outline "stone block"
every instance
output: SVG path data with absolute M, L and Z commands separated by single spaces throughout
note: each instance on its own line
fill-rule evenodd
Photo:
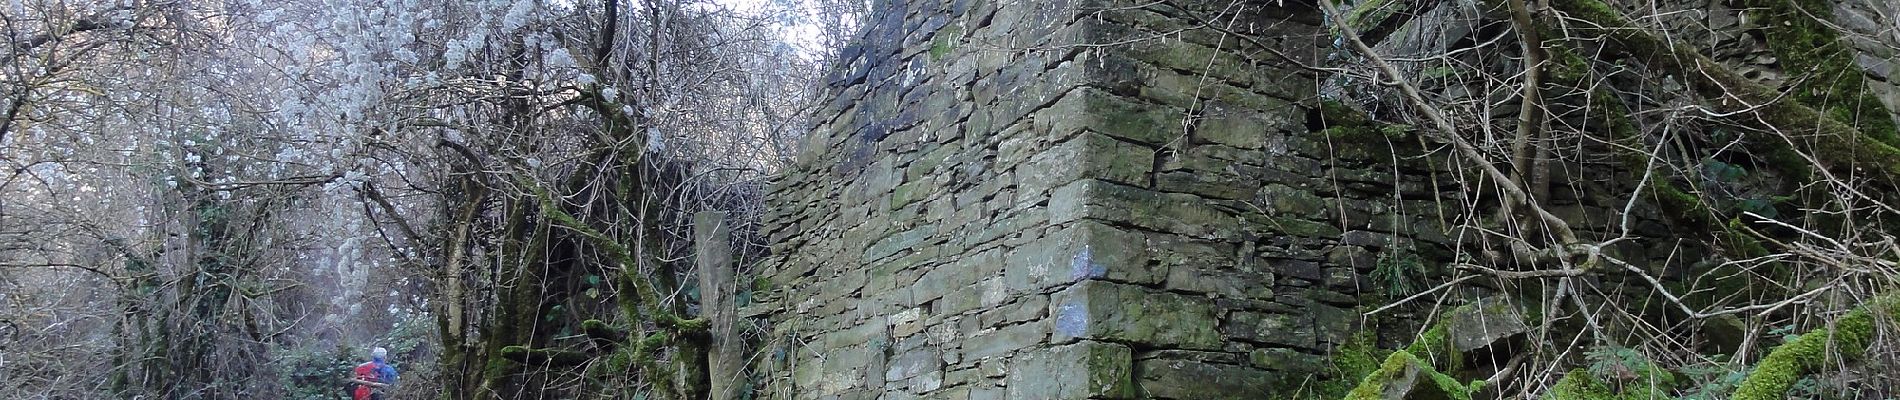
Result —
M 1307 315 L 1297 315 L 1290 313 L 1268 313 L 1248 311 L 1238 311 L 1229 314 L 1221 326 L 1221 331 L 1225 336 L 1240 340 L 1271 345 L 1310 349 L 1317 347 L 1319 333 L 1311 317 Z
M 1092 178 L 1130 185 L 1145 183 L 1154 163 L 1154 150 L 1143 146 L 1117 140 L 1098 133 L 1084 132 L 1032 157 L 1017 170 L 1019 186 L 1024 193 L 1037 193 L 1081 179 Z
M 1085 130 L 1096 132 L 1123 140 L 1153 146 L 1160 146 L 1186 136 L 1182 118 L 1187 115 L 1184 109 L 1145 103 L 1138 100 L 1119 96 L 1095 88 L 1082 88 L 1069 91 L 1053 104 L 1037 114 L 1035 122 L 1039 131 L 1058 137 Z
M 1209 294 L 1225 298 L 1270 300 L 1275 296 L 1271 283 L 1274 277 L 1270 272 L 1240 270 L 1236 269 L 1230 264 L 1195 264 L 1176 266 L 1170 269 L 1165 288 L 1174 291 L 1183 291 Z
M 1046 314 L 1048 307 L 1048 295 L 1029 295 L 1021 298 L 1016 302 L 1000 306 L 980 314 L 980 322 L 985 326 L 991 326 L 1014 323 L 1043 318 Z
M 1050 324 L 1045 320 L 1008 326 L 978 333 L 965 339 L 962 349 L 963 356 L 968 359 L 977 360 L 1006 355 L 1016 350 L 1048 342 L 1050 331 Z
M 1130 348 L 1120 344 L 1089 341 L 1083 341 L 1071 344 L 1040 349 L 1020 355 L 1012 364 L 1006 383 L 1009 398 L 1023 399 L 1136 399 L 1132 378 L 1133 363 Z
M 1046 237 L 1045 241 L 1052 244 L 1047 248 L 1055 252 L 1048 259 L 1054 263 L 1050 268 L 1064 273 L 1070 282 L 1088 279 L 1102 279 L 1145 284 L 1161 282 L 1166 275 L 1165 271 L 1152 263 L 1151 253 L 1166 252 L 1152 247 L 1143 234 L 1093 221 L 1078 221 Z
M 1258 204 L 1262 204 L 1265 209 L 1273 215 L 1283 215 L 1308 218 L 1323 217 L 1328 210 L 1326 201 L 1316 195 L 1312 191 L 1279 184 L 1268 184 L 1261 187 L 1255 199 Z
M 940 372 L 943 367 L 940 354 L 935 347 L 921 347 L 892 357 L 887 364 L 884 374 L 885 380 L 891 382 L 899 381 L 933 372 Z
M 1217 327 L 1219 323 L 1211 300 L 1158 291 L 1134 285 L 1090 280 L 1080 282 L 1052 295 L 1050 313 L 1055 319 L 1053 342 L 1064 343 L 1082 339 L 1138 343 L 1167 348 L 1212 350 L 1221 348 L 1221 339 Z
M 1327 356 L 1303 353 L 1289 348 L 1261 348 L 1252 350 L 1249 354 L 1249 364 L 1254 367 L 1267 370 L 1285 372 L 1284 376 L 1298 377 L 1324 370 L 1327 366 Z
M 1268 398 L 1277 393 L 1270 391 L 1275 380 L 1270 372 L 1246 366 L 1205 362 L 1185 359 L 1170 359 L 1158 358 L 1140 361 L 1137 365 L 1138 384 L 1145 398 L 1164 399 L 1247 399 Z
M 917 246 L 924 243 L 927 239 L 936 234 L 936 227 L 932 225 L 925 225 L 896 233 L 880 239 L 874 244 L 866 249 L 862 261 L 869 262 L 874 261 L 908 250 L 914 251 Z
M 1461 352 L 1470 352 L 1527 332 L 1531 329 L 1524 321 L 1523 317 L 1516 307 L 1503 298 L 1494 296 L 1484 298 L 1473 304 L 1457 308 L 1447 313 L 1444 318 L 1447 322 L 1447 335 L 1454 350 Z
M 1178 193 L 1164 193 L 1097 180 L 1081 180 L 1054 190 L 1049 201 L 1050 222 L 1058 224 L 1087 218 L 1114 223 L 1124 223 L 1156 231 L 1175 233 L 1198 238 L 1222 239 L 1236 237 L 1240 229 L 1240 219 L 1227 211 L 1210 206 L 1208 199 L 1193 195 Z

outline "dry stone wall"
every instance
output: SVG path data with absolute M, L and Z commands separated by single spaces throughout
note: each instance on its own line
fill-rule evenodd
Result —
M 1423 317 L 1394 311 L 1375 324 L 1361 316 L 1395 280 L 1429 281 L 1428 277 L 1374 276 L 1379 265 L 1413 263 L 1403 270 L 1426 273 L 1453 255 L 1452 220 L 1466 205 L 1456 163 L 1424 151 L 1401 127 L 1357 126 L 1319 100 L 1320 77 L 1294 66 L 1340 55 L 1309 2 L 1251 2 L 1269 7 L 1209 22 L 1229 1 L 1144 2 L 1120 1 L 881 0 L 863 38 L 847 48 L 829 83 L 830 97 L 797 162 L 773 188 L 764 228 L 775 254 L 762 264 L 764 293 L 751 313 L 771 321 L 766 355 L 755 361 L 763 397 L 792 399 L 1125 399 L 1289 398 L 1332 379 L 1327 356 L 1352 340 L 1367 339 L 1395 348 L 1416 337 Z M 1627 189 L 1612 167 L 1595 166 L 1552 194 L 1547 206 L 1588 238 L 1617 236 Z M 1682 241 L 1626 241 L 1609 251 L 1660 272 L 1684 250 Z M 1672 229 L 1650 209 L 1630 222 L 1641 237 L 1669 237 Z
M 1447 245 L 1422 209 L 1456 185 L 1432 185 L 1424 170 L 1366 172 L 1362 166 L 1387 161 L 1390 151 L 1340 145 L 1313 131 L 1316 77 L 1288 61 L 1314 62 L 1330 44 L 1312 8 L 1289 5 L 1240 16 L 1230 27 L 1267 39 L 1271 49 L 1192 24 L 1229 2 L 1187 2 L 1189 10 L 1135 2 L 914 1 L 881 2 L 863 40 L 845 51 L 845 63 L 830 81 L 833 98 L 798 162 L 773 191 L 767 225 L 776 255 L 764 265 L 782 310 L 770 316 L 778 336 L 765 370 L 769 398 L 901 399 L 1255 398 L 1322 380 L 1320 359 L 1360 330 L 1361 283 L 1380 253 Z
M 1787 90 L 1813 85 L 1809 81 L 1833 78 L 1828 76 L 1812 76 L 1817 66 L 1794 63 L 1808 60 L 1777 53 L 1768 42 L 1771 36 L 1763 33 L 1769 30 L 1778 30 L 1789 36 L 1806 35 L 1800 28 L 1782 20 L 1788 17 L 1767 12 L 1770 1 L 1754 0 L 1670 0 L 1653 4 L 1621 3 L 1631 15 L 1653 16 L 1655 27 L 1668 30 L 1678 41 L 1696 46 L 1748 78 Z M 1802 12 L 1830 18 L 1828 37 L 1838 38 L 1842 44 L 1841 55 L 1818 49 L 1819 57 L 1843 57 L 1865 75 L 1866 94 L 1880 103 L 1866 106 L 1900 110 L 1900 2 L 1885 0 L 1795 0 L 1787 4 L 1803 7 Z M 1860 99 L 1860 87 L 1851 93 L 1829 93 L 1831 99 Z M 1900 124 L 1900 111 L 1894 111 L 1889 115 Z M 1807 44 L 1796 47 L 1806 51 L 1815 45 Z M 1837 100 L 1843 103 L 1852 103 L 1858 100 Z

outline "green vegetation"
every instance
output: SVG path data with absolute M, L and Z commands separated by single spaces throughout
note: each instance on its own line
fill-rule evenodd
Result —
M 943 28 L 934 34 L 929 52 L 932 61 L 939 61 L 946 57 L 950 52 L 956 48 L 961 38 L 962 31 L 961 27 L 954 25 Z
M 1433 368 L 1430 363 L 1415 356 L 1410 352 L 1401 350 L 1393 353 L 1374 371 L 1365 377 L 1358 386 L 1348 393 L 1345 400 L 1370 400 L 1383 399 L 1388 391 L 1393 389 L 1388 386 L 1408 378 L 1426 380 L 1415 384 L 1407 398 L 1462 400 L 1470 400 L 1472 394 L 1483 387 L 1483 381 L 1474 381 L 1468 384 L 1459 382 L 1454 378 Z
M 1801 80 L 1801 84 L 1793 85 L 1791 95 L 1802 103 L 1815 108 L 1834 120 L 1857 127 L 1867 137 L 1889 146 L 1900 146 L 1900 138 L 1892 119 L 1882 105 L 1866 87 L 1864 75 L 1853 62 L 1855 51 L 1843 43 L 1835 27 L 1814 17 L 1832 15 L 1833 3 L 1823 0 L 1749 0 L 1754 19 L 1780 24 L 1773 29 L 1762 29 L 1766 42 L 1790 75 L 1790 80 Z
M 1380 284 L 1386 296 L 1393 299 L 1402 298 L 1418 292 L 1425 281 L 1424 260 L 1415 253 L 1389 248 L 1380 254 L 1371 273 L 1371 277 Z
M 1835 321 L 1832 326 L 1814 329 L 1794 340 L 1776 347 L 1756 365 L 1736 391 L 1733 400 L 1757 400 L 1782 399 L 1801 378 L 1836 362 L 1859 359 L 1874 338 L 1877 317 L 1889 317 L 1900 312 L 1900 294 L 1886 294 L 1871 300 Z

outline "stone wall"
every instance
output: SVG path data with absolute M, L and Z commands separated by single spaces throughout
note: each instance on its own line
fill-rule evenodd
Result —
M 1344 146 L 1312 131 L 1317 76 L 1290 65 L 1286 57 L 1312 63 L 1329 44 L 1311 8 L 1256 10 L 1230 25 L 1271 42 L 1258 44 L 1186 24 L 1214 12 L 1108 2 L 919 1 L 881 2 L 864 40 L 845 50 L 846 63 L 830 81 L 833 98 L 798 162 L 773 191 L 766 230 L 777 254 L 764 265 L 783 310 L 771 316 L 777 331 L 765 388 L 775 398 L 1251 398 L 1315 383 L 1322 355 L 1357 332 L 1362 280 L 1380 255 L 1446 244 L 1436 221 L 1422 217 L 1453 184 L 1433 185 L 1416 166 L 1363 170 L 1394 155 L 1383 146 Z
M 1336 51 L 1307 2 L 1289 1 L 1218 21 L 1219 30 L 1199 24 L 1231 1 L 1184 1 L 1188 10 L 1149 2 L 1068 1 L 884 0 L 829 82 L 831 98 L 798 161 L 774 188 L 764 226 L 775 254 L 762 265 L 770 289 L 753 313 L 768 317 L 774 329 L 758 368 L 766 398 L 886 399 L 1295 398 L 1330 380 L 1327 356 L 1349 340 L 1370 339 L 1391 348 L 1412 340 L 1423 317 L 1396 312 L 1376 324 L 1360 316 L 1398 281 L 1429 282 L 1428 276 L 1375 276 L 1379 265 L 1413 263 L 1402 270 L 1428 273 L 1453 255 L 1455 215 L 1469 209 L 1456 164 L 1395 127 L 1353 126 L 1348 114 L 1318 106 L 1319 77 L 1292 65 L 1317 62 Z M 1614 237 L 1630 182 L 1617 180 L 1613 165 L 1572 170 L 1547 203 L 1587 238 Z M 1660 272 L 1685 249 L 1683 240 L 1627 241 L 1611 251 Z M 1632 220 L 1641 237 L 1670 237 L 1662 218 L 1645 208 Z
M 1815 86 L 1814 81 L 1831 77 L 1809 75 L 1816 67 L 1812 65 L 1789 65 L 1790 57 L 1777 53 L 1768 42 L 1770 36 L 1761 33 L 1768 30 L 1799 30 L 1799 26 L 1777 23 L 1786 18 L 1766 13 L 1761 0 L 1669 0 L 1655 3 L 1621 3 L 1630 15 L 1643 16 L 1642 20 L 1653 20 L 1655 27 L 1666 29 L 1678 40 L 1708 52 L 1710 56 L 1727 64 L 1745 77 L 1776 87 L 1789 88 L 1791 82 L 1801 82 L 1801 86 Z M 1900 3 L 1887 0 L 1801 0 L 1792 3 L 1831 9 L 1803 10 L 1814 15 L 1831 18 L 1830 36 L 1838 37 L 1845 45 L 1840 49 L 1854 54 L 1822 54 L 1829 57 L 1846 57 L 1865 74 L 1867 97 L 1880 103 L 1868 107 L 1884 107 L 1896 122 L 1900 122 Z M 1862 93 L 1831 93 L 1831 97 L 1842 103 L 1855 103 Z

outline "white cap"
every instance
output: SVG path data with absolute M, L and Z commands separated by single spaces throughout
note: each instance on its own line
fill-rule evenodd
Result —
M 376 358 L 385 358 L 387 355 L 387 349 L 380 347 L 376 347 L 372 349 L 372 356 Z

